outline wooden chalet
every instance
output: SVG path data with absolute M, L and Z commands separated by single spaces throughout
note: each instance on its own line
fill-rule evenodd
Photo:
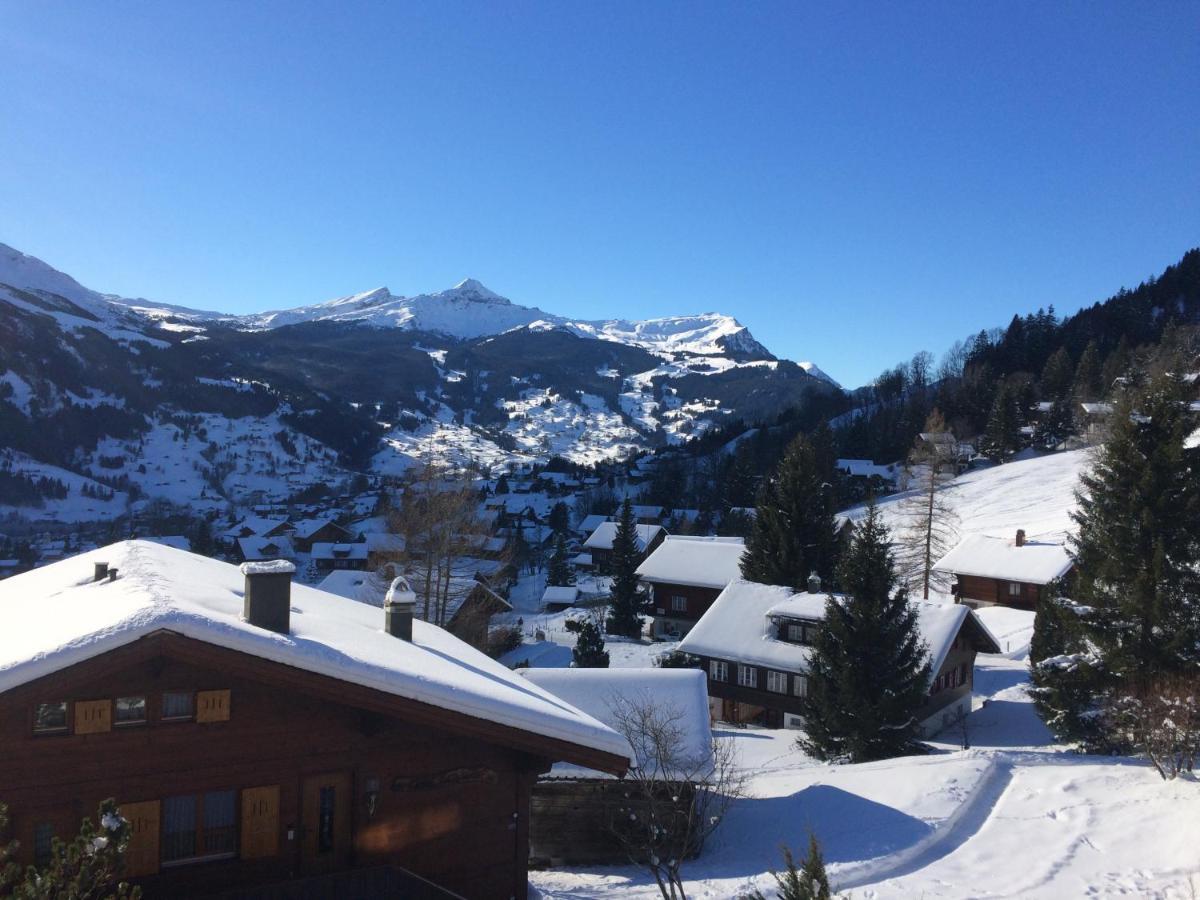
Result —
M 959 602 L 975 608 L 998 605 L 1034 611 L 1052 584 L 1068 577 L 1074 563 L 1062 540 L 1028 540 L 1024 530 L 1017 530 L 1013 540 L 985 535 L 970 535 L 934 565 L 933 570 L 955 576 L 952 591 Z
M 709 679 L 708 688 L 713 717 L 731 723 L 757 723 L 770 728 L 802 727 L 802 700 L 807 694 L 809 649 L 822 625 L 828 594 L 820 591 L 819 579 L 813 579 L 809 592 L 795 593 L 789 588 L 736 580 L 728 586 L 705 616 L 680 643 L 677 649 L 698 658 Z M 932 667 L 928 699 L 919 713 L 923 735 L 930 736 L 950 724 L 957 715 L 969 713 L 976 653 L 1000 653 L 1000 646 L 970 609 L 961 605 L 912 601 L 923 637 L 929 648 Z
M 145 542 L 129 540 L 7 579 L 0 586 L 0 799 L 8 804 L 20 863 L 44 862 L 52 837 L 72 835 L 104 798 L 114 797 L 133 829 L 126 874 L 151 897 L 461 897 L 504 900 L 526 896 L 530 798 L 534 782 L 558 760 L 620 775 L 632 754 L 624 738 L 439 629 L 413 619 L 414 596 L 399 579 L 382 610 L 293 583 L 288 563 L 235 566 Z
M 281 559 L 286 560 L 293 560 L 296 554 L 294 546 L 290 538 L 286 536 L 269 537 L 253 535 L 247 537 L 237 538 L 236 543 L 238 558 L 244 562 L 256 562 Z
M 613 543 L 619 523 L 610 521 L 601 523 L 584 542 L 583 551 L 591 557 L 591 566 L 602 575 L 610 572 Z M 666 530 L 659 525 L 637 524 L 635 528 L 639 564 L 649 556 L 667 536 Z
M 519 670 L 526 679 L 614 729 L 621 729 L 620 717 L 647 702 L 678 731 L 679 744 L 671 759 L 660 759 L 652 742 L 639 735 L 630 735 L 639 767 L 669 766 L 672 771 L 661 772 L 664 789 L 690 797 L 700 781 L 712 772 L 712 739 L 705 674 L 695 669 L 590 669 L 528 668 Z M 570 763 L 558 763 L 535 783 L 530 818 L 530 855 L 534 865 L 607 865 L 628 863 L 628 858 L 614 832 L 614 818 L 631 803 L 629 787 L 610 774 Z
M 298 520 L 293 527 L 292 538 L 294 545 L 299 552 L 307 553 L 311 551 L 315 543 L 331 543 L 346 542 L 352 539 L 351 534 L 343 528 L 331 517 L 321 517 Z
M 338 569 L 364 570 L 368 565 L 369 545 L 364 541 L 347 543 L 314 542 L 311 547 L 310 558 L 315 567 L 321 571 L 330 571 Z
M 665 640 L 677 640 L 688 633 L 712 605 L 729 583 L 741 576 L 740 563 L 745 550 L 744 540 L 740 538 L 671 536 L 665 538 L 637 569 L 638 578 L 648 587 L 654 613 L 650 635 Z

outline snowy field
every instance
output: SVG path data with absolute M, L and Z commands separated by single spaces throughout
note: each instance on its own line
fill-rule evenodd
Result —
M 963 751 L 959 734 L 944 734 L 931 755 L 857 765 L 831 766 L 808 759 L 794 745 L 795 732 L 724 728 L 717 733 L 737 745 L 740 764 L 749 777 L 748 796 L 735 805 L 701 856 L 683 868 L 690 898 L 735 898 L 756 887 L 772 898 L 771 869 L 780 866 L 779 843 L 803 850 L 811 829 L 822 843 L 832 883 L 858 900 L 968 898 L 1194 897 L 1200 895 L 1199 787 L 1193 778 L 1164 783 L 1149 765 L 1136 760 L 1081 756 L 1054 746 L 1027 697 L 1027 645 L 1006 655 L 978 657 L 975 709 L 968 721 L 971 749 Z M 651 876 L 633 867 L 532 871 L 531 882 L 542 900 L 659 897 Z M 1024 641 L 1028 639 L 1031 614 L 1025 615 Z

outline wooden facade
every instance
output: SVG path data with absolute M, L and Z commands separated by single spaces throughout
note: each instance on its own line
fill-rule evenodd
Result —
M 39 834 L 67 836 L 108 797 L 115 797 L 134 829 L 127 872 L 152 897 L 200 896 L 354 869 L 397 865 L 471 899 L 525 897 L 531 789 L 553 759 L 567 759 L 613 773 L 623 770 L 623 759 L 163 631 L 0 693 L 1 799 L 10 807 L 12 836 L 21 841 L 21 862 L 32 862 Z M 63 729 L 36 729 L 39 704 L 67 703 Z
M 652 634 L 656 637 L 670 637 L 676 639 L 686 634 L 691 628 L 708 610 L 725 587 L 701 587 L 647 579 L 642 579 L 650 586 L 654 615 Z
M 1045 589 L 1042 585 L 960 574 L 956 574 L 953 592 L 961 603 L 983 605 L 999 605 L 1028 610 L 1036 610 Z

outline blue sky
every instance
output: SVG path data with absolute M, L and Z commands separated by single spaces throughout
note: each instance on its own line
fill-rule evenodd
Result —
M 603 3 L 42 3 L 31 0 L 0 6 L 0 240 L 39 256 L 96 289 L 236 312 L 311 303 L 385 284 L 398 294 L 437 290 L 471 275 L 515 301 L 582 318 L 645 317 L 715 310 L 735 315 L 778 355 L 814 361 L 851 386 L 923 348 L 939 353 L 954 339 L 1049 303 L 1068 312 L 1155 274 L 1200 241 L 1200 3 L 1008 3 L 983 4 Z

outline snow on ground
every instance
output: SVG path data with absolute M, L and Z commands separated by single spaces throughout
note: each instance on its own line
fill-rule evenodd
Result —
M 1012 539 L 1018 527 L 1024 529 L 1030 539 L 1062 539 L 1073 527 L 1070 515 L 1076 508 L 1075 492 L 1079 487 L 1079 475 L 1089 467 L 1093 449 L 1081 449 L 1006 464 L 970 472 L 956 478 L 943 492 L 943 498 L 959 517 L 959 534 L 985 534 Z M 902 525 L 900 505 L 906 494 L 896 494 L 883 499 L 878 504 L 884 523 L 894 530 Z M 846 511 L 855 520 L 866 513 L 862 506 Z
M 0 450 L 0 470 L 22 474 L 33 479 L 46 478 L 62 482 L 67 488 L 67 496 L 61 499 L 46 497 L 39 507 L 21 506 L 0 502 L 0 520 L 11 517 L 28 522 L 76 523 L 110 520 L 124 515 L 128 510 L 128 495 L 121 491 L 115 491 L 92 479 L 71 471 L 37 461 L 18 451 Z M 100 493 L 104 498 L 84 496 L 82 492 L 85 486 Z
M 975 708 L 968 720 L 969 750 L 961 749 L 961 733 L 946 733 L 933 742 L 933 753 L 861 765 L 830 766 L 805 757 L 794 745 L 796 732 L 725 728 L 717 736 L 736 742 L 741 769 L 748 775 L 747 797 L 736 802 L 702 854 L 683 868 L 690 898 L 735 898 L 754 887 L 773 897 L 771 870 L 781 866 L 780 843 L 804 850 L 811 829 L 822 844 L 832 883 L 858 900 L 960 898 L 1195 897 L 1200 890 L 1200 856 L 1195 839 L 1200 789 L 1193 778 L 1164 783 L 1149 765 L 1136 759 L 1081 756 L 1054 745 L 1025 692 L 1028 679 L 1027 643 L 1033 614 L 1011 610 L 984 610 L 985 624 L 1013 648 L 1011 653 L 978 657 Z M 636 867 L 536 870 L 530 878 L 543 900 L 582 900 L 586 898 L 655 898 L 659 894 L 651 876 Z

